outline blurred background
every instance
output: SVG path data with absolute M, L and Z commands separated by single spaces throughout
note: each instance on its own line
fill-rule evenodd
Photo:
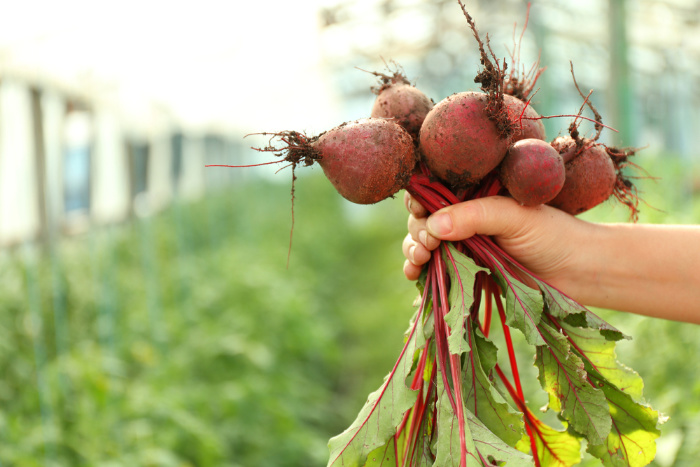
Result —
M 345 429 L 397 358 L 417 290 L 401 273 L 406 217 L 400 196 L 373 206 L 350 205 L 334 191 L 317 167 L 297 171 L 292 242 L 291 172 L 274 166 L 235 169 L 203 167 L 207 164 L 247 164 L 271 160 L 249 148 L 268 143 L 255 132 L 293 130 L 317 134 L 345 121 L 369 116 L 375 77 L 361 70 L 382 71 L 395 60 L 418 87 L 437 101 L 455 92 L 476 89 L 473 80 L 479 66 L 477 47 L 456 0 L 328 0 L 241 2 L 202 0 L 195 2 L 125 1 L 114 3 L 68 1 L 1 1 L 0 30 L 0 466 L 323 466 L 327 459 L 327 439 Z M 466 1 L 482 34 L 488 33 L 496 56 L 518 54 L 526 69 L 538 59 L 546 68 L 532 103 L 542 115 L 576 114 L 582 102 L 571 77 L 571 61 L 578 82 L 616 132 L 604 131 L 602 140 L 611 145 L 644 147 L 635 160 L 644 169 L 636 182 L 644 202 L 639 222 L 700 223 L 700 0 L 534 0 L 525 33 L 527 2 L 512 0 Z M 654 466 L 696 465 L 700 454 L 700 327 L 599 310 L 600 315 L 635 339 L 618 344 L 619 358 L 642 374 L 650 403 L 671 417 L 664 429 Z M 583 216 L 594 221 L 628 221 L 628 212 L 610 201 Z M 571 118 L 546 119 L 549 139 L 565 132 Z M 534 390 L 530 402 L 538 408 L 547 398 Z M 521 367 L 532 360 L 524 347 Z

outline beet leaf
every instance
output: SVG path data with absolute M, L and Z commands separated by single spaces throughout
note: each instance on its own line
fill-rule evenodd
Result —
M 601 388 L 607 399 L 612 420 L 612 429 L 602 446 L 589 446 L 588 451 L 603 461 L 604 465 L 646 465 L 653 460 L 656 451 L 655 440 L 660 434 L 658 427 L 665 419 L 643 402 L 643 381 L 636 372 L 617 361 L 615 351 L 615 343 L 599 339 L 596 330 L 577 328 L 564 323 L 562 328 L 578 354 L 584 356 L 584 362 L 592 383 Z
M 583 361 L 571 351 L 571 347 L 566 337 L 554 328 L 543 322 L 538 327 L 547 345 L 537 347 L 535 363 L 539 370 L 539 378 L 541 385 L 549 394 L 549 408 L 558 413 L 569 422 L 570 426 L 577 432 L 585 435 L 590 444 L 597 445 L 603 443 L 610 432 L 611 426 L 611 419 L 605 395 L 600 389 L 593 387 L 588 380 Z
M 414 365 L 414 355 L 418 347 L 425 344 L 422 326 L 422 317 L 419 313 L 410 328 L 408 338 L 397 362 L 379 389 L 369 395 L 367 402 L 361 410 L 356 419 L 349 428 L 329 441 L 330 457 L 327 466 L 360 466 L 364 465 L 370 453 L 380 447 L 384 446 L 387 442 L 396 432 L 396 428 L 401 421 L 404 415 L 415 402 L 417 391 L 410 389 L 406 384 L 406 379 L 409 375 Z
M 545 343 L 537 328 L 544 308 L 544 302 L 540 291 L 530 288 L 508 271 L 505 264 L 491 255 L 490 257 L 494 265 L 493 272 L 501 288 L 505 292 L 506 304 L 505 310 L 507 319 L 506 324 L 520 330 L 531 345 L 544 345 Z
M 600 318 L 585 307 L 540 279 L 533 276 L 525 271 L 520 271 L 527 275 L 536 282 L 542 293 L 545 303 L 547 312 L 556 318 L 560 318 L 572 325 L 579 327 L 585 327 L 599 330 L 601 335 L 607 339 L 615 341 L 630 338 Z
M 437 439 L 435 447 L 436 457 L 434 466 L 447 467 L 460 467 L 483 466 L 466 423 L 464 429 L 466 431 L 464 451 L 461 446 L 459 421 L 449 396 L 450 388 L 445 386 L 443 382 L 445 375 L 440 375 L 446 370 L 449 374 L 449 369 L 443 369 L 438 363 L 437 388 Z
M 466 356 L 463 370 L 465 398 L 465 404 L 469 410 L 475 414 L 488 429 L 510 446 L 515 446 L 522 437 L 524 430 L 522 414 L 511 407 L 494 385 L 488 375 L 495 364 L 496 347 L 478 331 L 471 329 L 471 339 L 474 343 L 472 352 Z M 480 355 L 493 354 L 492 358 L 487 356 L 488 364 L 486 369 Z
M 538 420 L 534 419 L 533 428 L 536 450 L 540 465 L 550 467 L 567 467 L 579 464 L 581 461 L 581 445 L 579 439 L 567 431 L 558 431 Z
M 448 265 L 447 270 L 451 283 L 449 295 L 450 311 L 445 317 L 445 321 L 451 330 L 448 340 L 450 354 L 461 354 L 470 351 L 470 345 L 465 339 L 465 323 L 470 314 L 470 310 L 474 302 L 474 295 L 476 274 L 480 272 L 488 272 L 488 269 L 480 267 L 470 258 L 458 251 L 453 244 L 447 243 L 443 253 L 443 258 Z
M 607 466 L 644 466 L 648 464 L 654 459 L 656 452 L 655 440 L 661 434 L 658 428 L 659 420 L 659 413 L 647 406 L 633 400 L 631 396 L 605 381 L 600 375 L 592 370 L 591 378 L 595 384 L 600 385 L 607 398 L 612 418 L 612 429 L 602 445 L 588 445 L 588 452 L 597 457 Z

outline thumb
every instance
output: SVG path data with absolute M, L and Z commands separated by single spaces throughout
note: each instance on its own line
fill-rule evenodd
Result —
M 540 209 L 540 207 L 529 208 L 521 206 L 511 198 L 499 196 L 490 196 L 460 203 L 441 209 L 428 217 L 426 225 L 428 233 L 438 239 L 456 241 L 471 237 L 475 234 L 501 236 L 514 236 L 519 231 L 524 220 L 531 211 Z

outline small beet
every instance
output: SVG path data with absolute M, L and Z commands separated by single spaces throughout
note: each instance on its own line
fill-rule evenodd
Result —
M 415 148 L 411 136 L 399 125 L 393 121 L 384 119 L 371 118 L 343 124 L 320 135 L 313 145 L 313 149 L 321 155 L 318 162 L 323 169 L 324 173 L 340 194 L 348 200 L 358 204 L 373 204 L 392 196 L 407 184 L 416 164 Z
M 386 85 L 381 88 L 375 101 L 371 113 L 371 117 L 378 118 L 392 118 L 408 132 L 413 137 L 414 141 L 418 141 L 419 132 L 425 118 L 434 105 L 433 101 L 429 98 L 420 90 L 406 82 L 398 82 Z
M 533 139 L 546 140 L 545 128 L 541 118 L 532 106 L 513 96 L 506 94 L 504 100 L 508 110 L 509 119 L 514 122 L 514 126 L 515 130 L 511 139 L 511 143 L 526 139 Z
M 507 188 L 513 198 L 523 205 L 528 206 L 540 205 L 552 200 L 562 189 L 565 179 L 565 168 L 563 160 L 556 150 L 548 143 L 539 139 L 524 139 L 516 142 L 509 149 L 500 167 L 500 176 L 502 184 Z
M 586 211 L 598 205 L 608 199 L 614 192 L 618 177 L 615 167 L 604 146 L 584 141 L 584 145 L 579 152 L 575 152 L 566 165 L 566 179 L 563 187 L 559 194 L 548 204 L 571 214 L 576 215 Z

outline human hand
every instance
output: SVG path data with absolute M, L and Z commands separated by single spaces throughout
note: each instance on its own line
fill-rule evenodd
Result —
M 496 196 L 471 200 L 444 208 L 429 217 L 425 208 L 407 193 L 404 200 L 409 213 L 408 226 L 409 232 L 403 243 L 403 253 L 407 259 L 404 265 L 404 274 L 410 280 L 417 280 L 424 264 L 430 259 L 431 251 L 438 247 L 441 240 L 459 241 L 477 234 L 492 236 L 495 242 L 507 253 L 533 273 L 561 290 L 568 289 L 576 281 L 577 269 L 582 263 L 581 250 L 582 243 L 591 243 L 594 224 L 583 221 L 550 206 L 523 207 L 511 198 Z

